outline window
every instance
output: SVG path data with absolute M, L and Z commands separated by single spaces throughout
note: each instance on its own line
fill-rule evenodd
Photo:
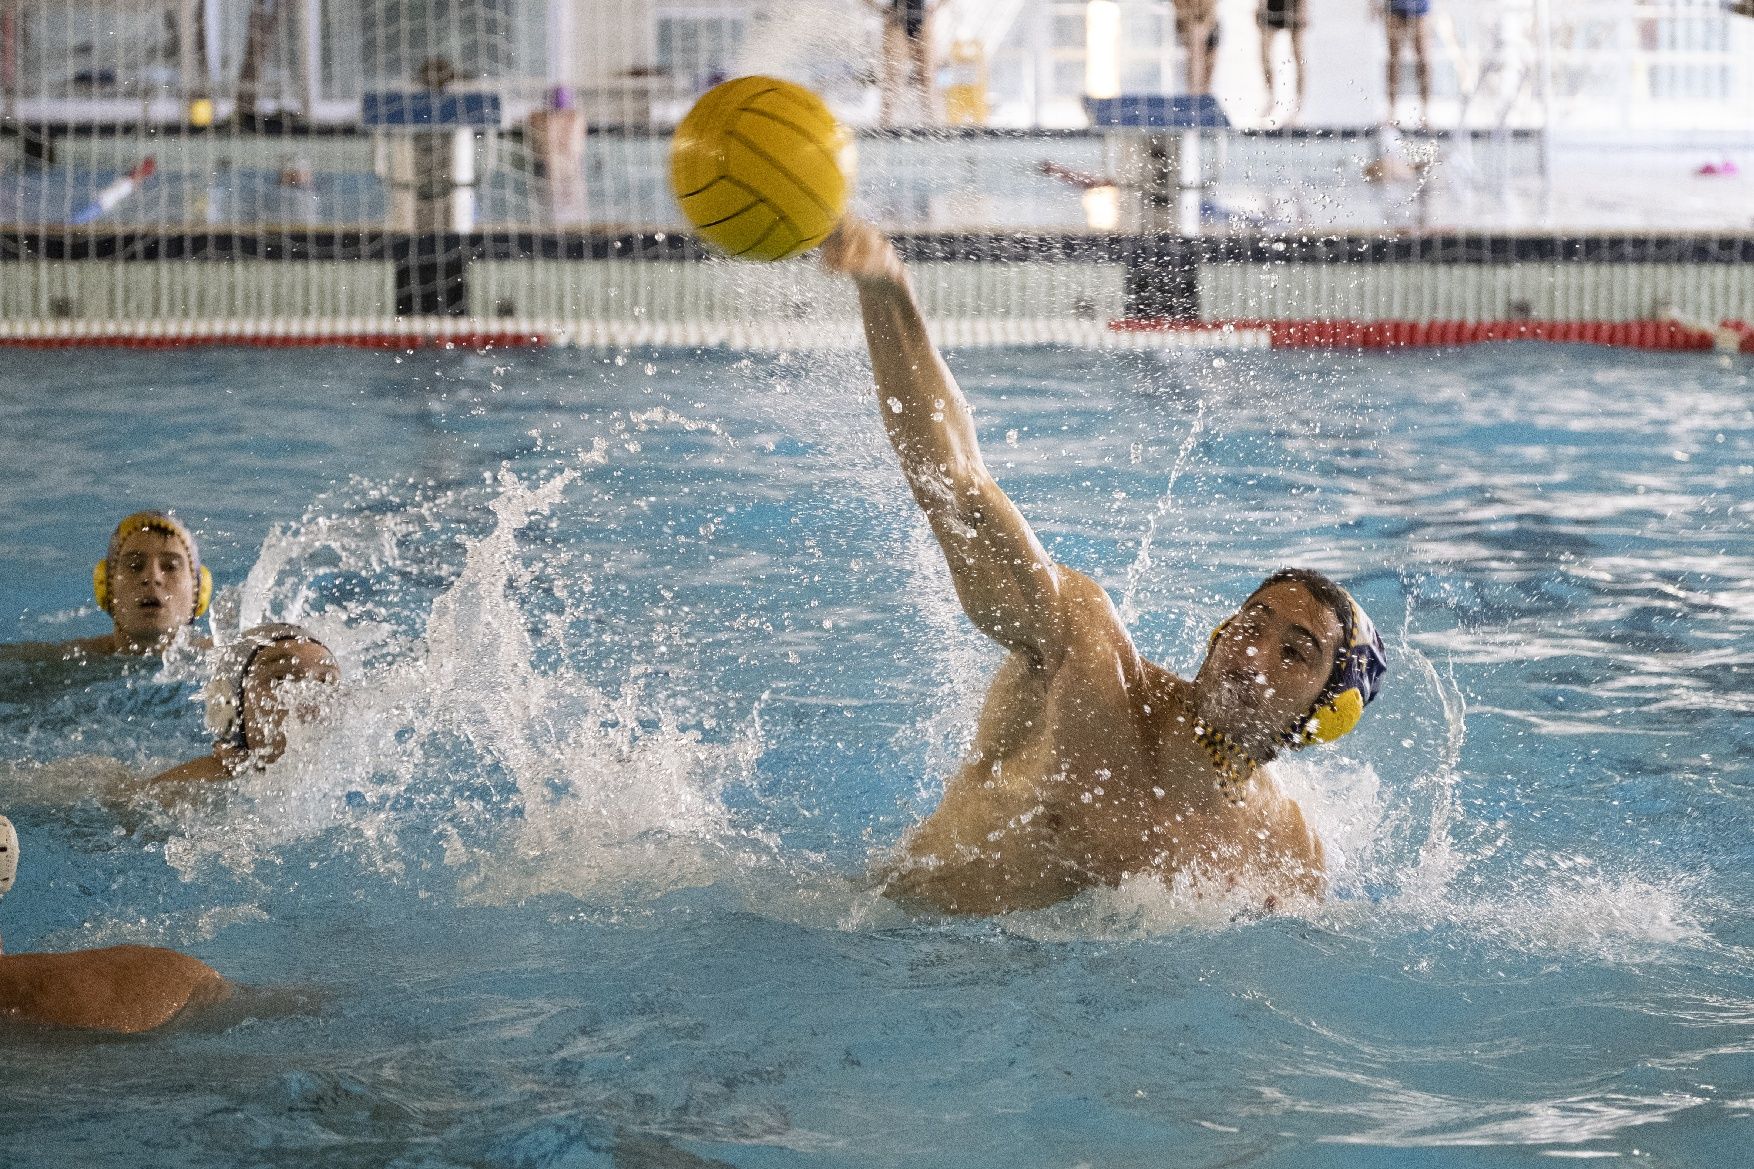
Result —
M 18 21 L 10 51 L 16 54 L 12 92 L 29 97 L 104 98 L 176 93 L 181 86 L 179 13 L 172 4 L 138 5 L 119 9 L 88 3 L 18 5 L 14 15 Z
M 656 64 L 677 88 L 698 93 L 735 74 L 745 38 L 748 22 L 747 13 L 720 9 L 685 10 L 659 9 L 656 14 Z
M 408 89 L 418 84 L 422 63 L 433 57 L 445 57 L 462 82 L 534 80 L 546 78 L 546 0 L 363 0 L 349 4 L 322 4 L 323 84 L 328 95 L 341 98 L 379 89 Z
M 1166 92 L 1165 73 L 1160 60 L 1129 55 L 1123 59 L 1120 81 L 1121 93 L 1133 94 Z
M 1082 59 L 1075 60 L 1058 60 L 1053 63 L 1051 97 L 1078 100 L 1084 92 L 1085 76 L 1085 65 Z
M 1055 11 L 1052 20 L 1052 42 L 1054 47 L 1063 49 L 1084 50 L 1086 38 L 1086 23 L 1082 4 L 1076 9 Z

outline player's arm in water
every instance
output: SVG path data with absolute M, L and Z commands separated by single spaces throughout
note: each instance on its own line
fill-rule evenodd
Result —
M 136 1033 L 159 1027 L 188 1007 L 220 1001 L 230 996 L 231 987 L 216 971 L 192 957 L 158 947 L 124 945 L 109 948 L 58 953 L 0 954 L 0 1022 Z M 0 815 L 0 897 L 11 889 L 18 866 L 18 839 L 9 820 Z
M 236 772 L 217 751 L 190 760 L 152 776 L 145 781 L 149 784 L 159 784 L 195 781 L 217 781 L 232 778 Z
M 943 550 L 961 606 L 974 625 L 1001 645 L 1027 656 L 1033 668 L 1051 668 L 1087 606 L 1064 603 L 1097 587 L 1084 576 L 1054 563 L 1013 501 L 1001 489 L 982 459 L 970 406 L 931 339 L 902 262 L 890 241 L 872 225 L 849 215 L 821 247 L 824 266 L 855 281 L 876 383 L 880 416 L 910 488 Z

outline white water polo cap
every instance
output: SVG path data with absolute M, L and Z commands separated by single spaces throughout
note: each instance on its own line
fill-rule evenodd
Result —
M 258 655 L 271 646 L 285 642 L 296 642 L 316 645 L 328 652 L 328 647 L 306 628 L 295 624 L 275 622 L 256 626 L 244 632 L 237 641 L 226 647 L 203 694 L 206 707 L 206 723 L 216 745 L 229 745 L 241 750 L 249 750 L 244 720 L 243 693 L 250 669 Z
M 13 886 L 18 865 L 19 851 L 18 837 L 12 823 L 4 816 L 0 814 L 0 896 L 4 896 Z

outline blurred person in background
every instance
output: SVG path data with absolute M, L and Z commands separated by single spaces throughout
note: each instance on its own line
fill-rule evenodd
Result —
M 1407 52 L 1411 53 L 1418 96 L 1417 117 L 1410 123 L 1421 130 L 1427 126 L 1431 93 L 1430 74 L 1430 44 L 1429 21 L 1432 0 L 1387 0 L 1377 10 L 1385 19 L 1388 49 L 1387 80 L 1389 120 L 1394 121 L 1401 89 L 1402 61 Z
M 1261 0 L 1257 21 L 1260 30 L 1261 60 L 1266 91 L 1266 100 L 1263 117 L 1271 119 L 1276 105 L 1277 86 L 1275 53 L 1279 32 L 1289 33 L 1295 77 L 1293 100 L 1283 120 L 1283 124 L 1294 124 L 1298 119 L 1307 92 L 1304 48 L 1305 0 Z
M 917 105 L 917 117 L 927 121 L 935 121 L 935 101 L 932 82 L 930 20 L 941 0 L 866 0 L 884 16 L 882 73 L 880 80 L 880 124 L 886 127 L 897 124 L 900 110 L 910 97 Z
M 1185 54 L 1185 84 L 1187 93 L 1193 95 L 1210 94 L 1217 51 L 1220 35 L 1217 0 L 1174 0 L 1174 15 L 1176 32 Z

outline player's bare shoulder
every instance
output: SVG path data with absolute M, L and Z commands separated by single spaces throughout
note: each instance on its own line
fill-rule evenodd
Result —
M 1263 801 L 1264 825 L 1256 831 L 1261 844 L 1261 860 L 1268 869 L 1277 870 L 1296 893 L 1318 899 L 1327 891 L 1325 852 L 1319 836 L 1309 824 L 1298 802 L 1280 790 L 1276 784 L 1269 784 L 1270 792 Z M 1259 838 L 1263 831 L 1266 839 Z
M 1056 565 L 1055 608 L 1061 643 L 1068 652 L 1117 656 L 1127 686 L 1136 688 L 1145 682 L 1144 664 L 1107 590 L 1086 574 L 1062 565 Z

